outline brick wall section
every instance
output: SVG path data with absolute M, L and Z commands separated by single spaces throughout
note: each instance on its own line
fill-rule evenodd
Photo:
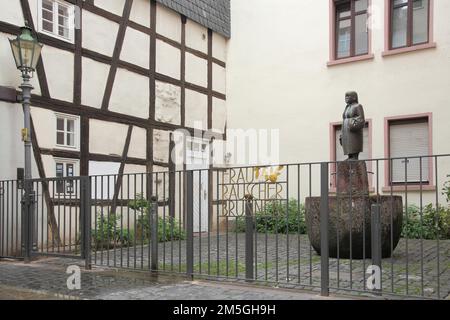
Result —
M 228 38 L 230 37 L 231 28 L 230 5 L 230 0 L 158 0 L 156 1 L 184 15 L 190 19 Z

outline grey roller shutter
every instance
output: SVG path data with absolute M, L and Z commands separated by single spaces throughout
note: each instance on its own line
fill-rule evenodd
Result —
M 390 154 L 391 158 L 402 157 L 423 156 L 428 155 L 429 145 L 429 137 L 428 120 L 410 123 L 405 122 L 393 123 L 389 127 L 390 133 Z M 398 159 L 392 161 L 392 182 L 395 183 L 416 182 L 420 182 L 421 178 L 420 161 L 419 157 L 412 159 Z M 429 178 L 429 158 L 422 158 L 422 182 L 427 182 Z M 407 171 L 407 181 L 405 178 L 405 174 Z

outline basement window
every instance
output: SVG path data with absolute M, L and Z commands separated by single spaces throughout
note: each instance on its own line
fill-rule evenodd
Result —
M 56 180 L 55 186 L 56 190 L 55 190 L 57 194 L 70 194 L 74 193 L 74 180 L 68 179 L 63 179 L 66 178 L 75 177 L 75 171 L 78 164 L 78 160 L 66 159 L 55 159 L 55 177 L 60 179 Z

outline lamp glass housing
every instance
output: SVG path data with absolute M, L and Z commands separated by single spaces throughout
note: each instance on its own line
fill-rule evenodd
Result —
M 10 40 L 11 49 L 14 57 L 17 68 L 22 71 L 28 72 L 32 72 L 35 70 L 40 57 L 43 45 L 39 43 L 35 37 L 33 37 L 31 28 L 27 27 L 21 27 L 21 33 L 16 39 Z

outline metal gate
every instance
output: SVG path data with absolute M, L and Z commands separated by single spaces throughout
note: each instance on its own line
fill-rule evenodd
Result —
M 87 266 L 89 265 L 90 243 L 90 177 L 68 177 L 64 178 L 35 179 L 27 181 L 0 181 L 0 257 L 7 258 L 22 258 L 28 260 L 38 256 L 54 256 L 79 259 L 85 259 Z

